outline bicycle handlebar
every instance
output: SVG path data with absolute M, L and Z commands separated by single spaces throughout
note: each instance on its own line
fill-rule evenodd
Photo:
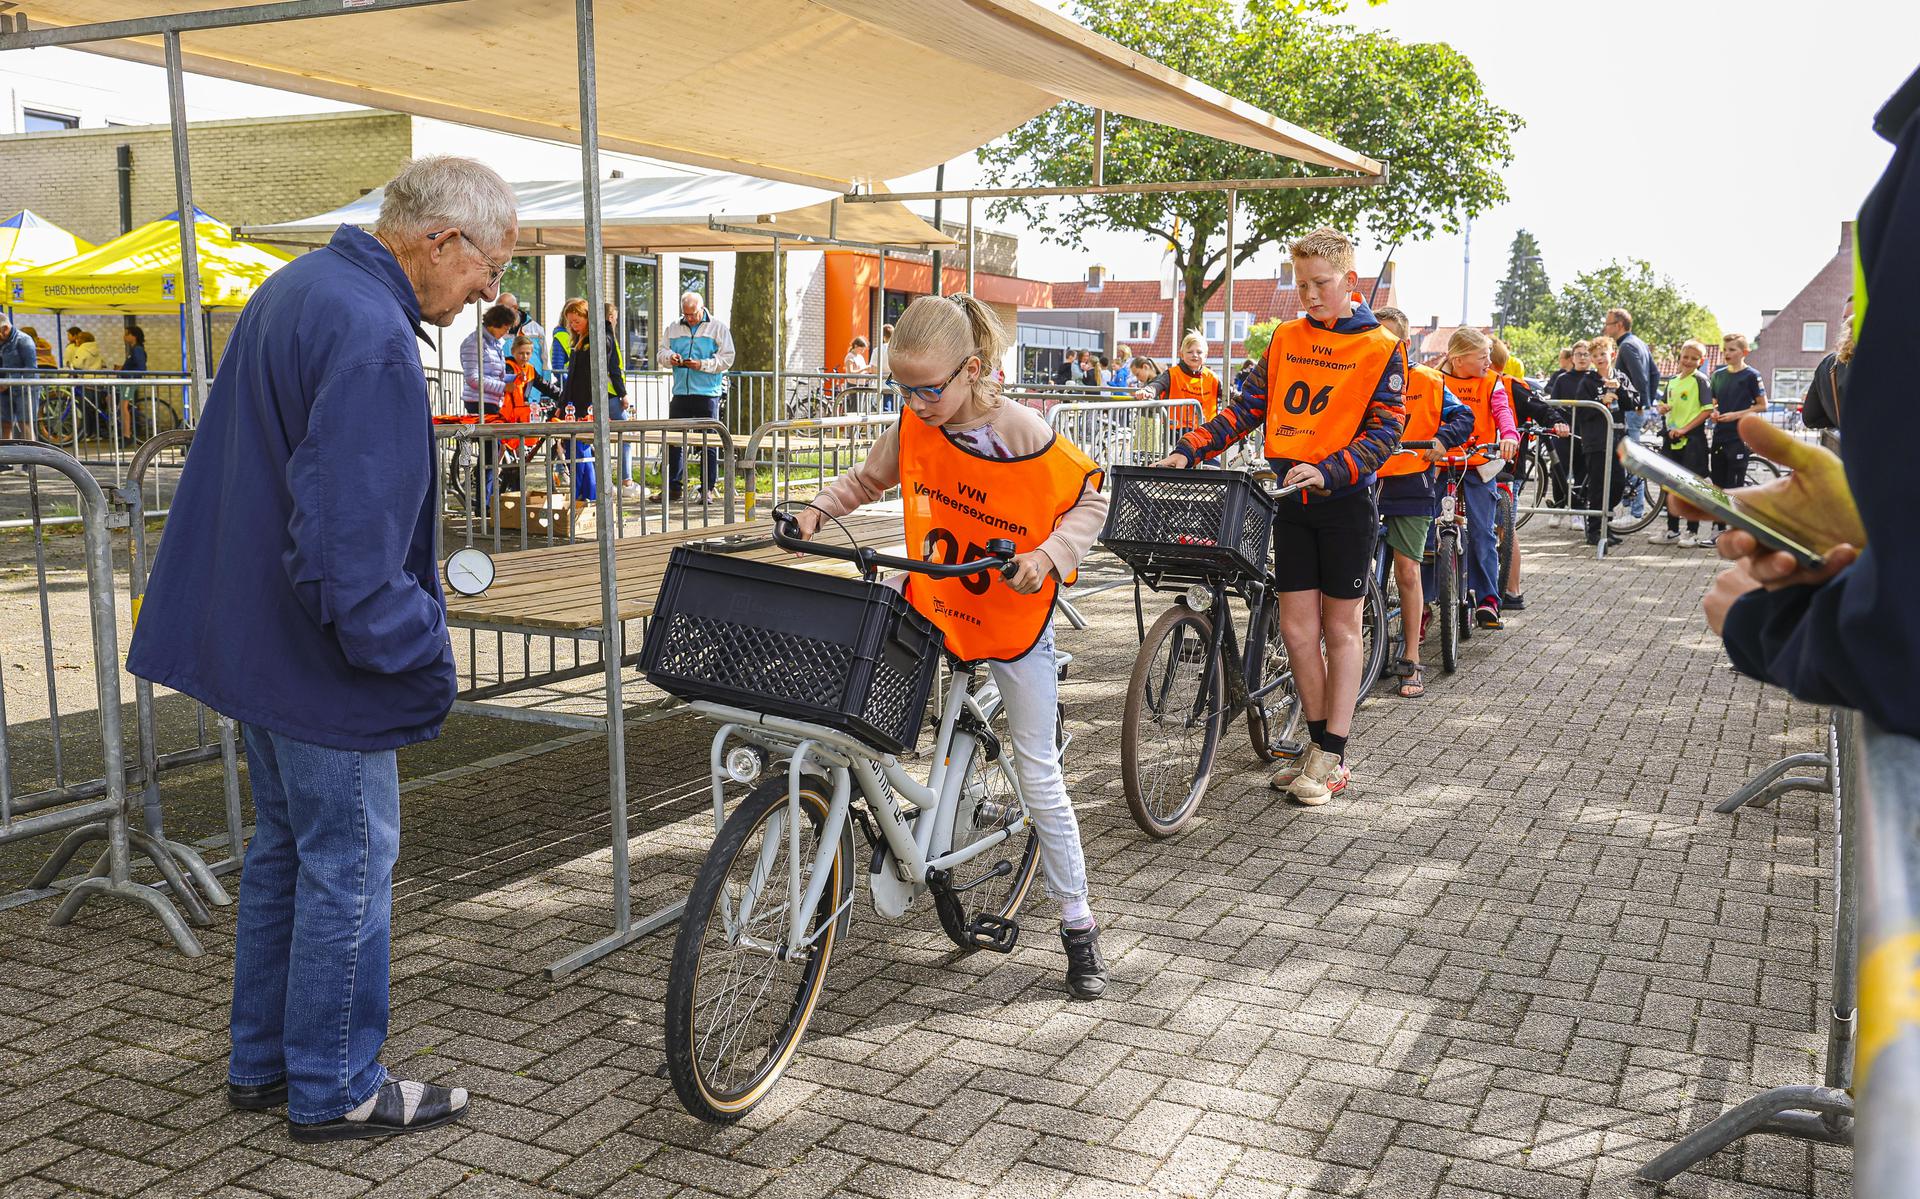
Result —
M 936 578 L 961 578 L 997 569 L 1004 577 L 1011 578 L 1017 569 L 1012 560 L 1018 550 L 1010 539 L 991 539 L 985 548 L 990 557 L 962 563 L 935 563 L 912 558 L 881 554 L 867 547 L 843 547 L 817 544 L 792 532 L 799 522 L 791 512 L 776 511 L 772 513 L 775 543 L 791 551 L 852 562 L 860 566 L 863 576 L 870 579 L 882 568 L 901 570 Z

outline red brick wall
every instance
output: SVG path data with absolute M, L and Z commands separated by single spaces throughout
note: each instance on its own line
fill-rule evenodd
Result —
M 1748 359 L 1766 383 L 1770 395 L 1782 390 L 1776 386 L 1776 372 L 1785 369 L 1812 370 L 1826 353 L 1838 346 L 1842 313 L 1851 292 L 1852 223 L 1842 223 L 1839 247 L 1832 259 L 1786 304 L 1760 337 L 1760 344 Z M 1802 351 L 1803 324 L 1815 321 L 1827 323 L 1825 350 Z M 1746 332 L 1752 338 L 1753 330 L 1728 330 Z

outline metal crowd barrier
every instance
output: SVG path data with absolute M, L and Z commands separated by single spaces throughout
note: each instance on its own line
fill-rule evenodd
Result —
M 1542 505 L 1517 505 L 1516 512 L 1573 517 L 1596 517 L 1600 520 L 1601 535 L 1596 546 L 1596 556 L 1602 559 L 1606 556 L 1610 513 L 1606 505 L 1614 472 L 1618 467 L 1614 454 L 1619 431 L 1614 427 L 1612 410 L 1606 405 L 1595 401 L 1562 399 L 1550 401 L 1569 410 L 1583 408 L 1605 416 L 1607 431 L 1600 493 L 1597 502 L 1588 497 L 1597 506 L 1584 508 L 1574 506 L 1576 492 L 1581 489 L 1576 474 L 1579 438 L 1569 438 L 1569 451 L 1565 458 L 1566 470 L 1563 480 L 1568 506 Z
M 609 421 L 610 455 L 615 468 L 608 472 L 593 457 L 591 421 L 550 421 L 526 423 L 445 423 L 436 425 L 436 505 L 442 516 L 442 540 L 450 532 L 466 544 L 504 552 L 592 540 L 598 516 L 592 498 L 602 486 L 612 487 L 616 537 L 725 523 L 735 519 L 738 487 L 733 436 L 724 424 L 712 419 Z M 685 463 L 688 479 L 680 496 L 674 499 L 664 487 L 667 467 L 675 455 Z M 716 489 L 709 465 L 720 471 Z
M 126 469 L 140 446 L 162 433 L 193 425 L 188 378 L 158 373 L 125 374 L 44 369 L 0 374 L 0 389 L 25 390 L 31 419 L 28 439 L 56 447 L 89 466 L 108 470 L 114 486 L 124 482 Z M 0 509 L 0 527 L 27 527 L 20 517 L 9 517 Z M 51 523 L 77 523 L 77 516 L 69 516 Z
M 865 459 L 882 434 L 900 419 L 896 412 L 774 420 L 754 429 L 739 467 L 746 479 L 746 515 L 751 517 L 761 503 L 776 505 L 797 499 L 807 499 L 818 493 L 828 482 Z M 760 473 L 763 467 L 769 472 L 767 491 L 760 488 Z
M 1106 469 L 1119 465 L 1138 465 L 1152 463 L 1170 454 L 1181 433 L 1201 423 L 1203 411 L 1197 400 L 1149 400 L 1115 399 L 1111 400 L 1068 400 L 1051 405 L 1046 414 L 1050 426 Z M 1175 411 L 1183 412 L 1189 423 L 1182 424 L 1174 420 Z
M 74 884 L 49 921 L 54 927 L 68 924 L 88 897 L 100 893 L 148 905 L 184 954 L 198 957 L 202 948 L 166 894 L 131 880 L 130 865 L 134 851 L 148 855 L 195 924 L 211 924 L 211 915 L 177 868 L 173 854 L 152 835 L 130 826 L 127 801 L 128 774 L 124 758 L 116 605 L 108 499 L 96 479 L 81 463 L 59 449 L 17 442 L 0 443 L 0 464 L 26 468 L 33 513 L 40 509 L 40 471 L 49 469 L 70 481 L 78 499 L 93 661 L 93 698 L 99 721 L 100 763 L 98 777 L 76 782 L 63 721 L 55 651 L 73 652 L 74 646 L 55 639 L 48 581 L 45 527 L 32 528 L 51 760 L 46 785 L 27 793 L 18 792 L 19 744 L 26 724 L 15 724 L 7 711 L 5 679 L 0 677 L 0 844 L 62 831 L 67 837 L 20 899 L 54 894 L 51 884 L 61 868 L 85 843 L 102 839 L 106 847 L 87 877 Z
M 1835 947 L 1822 1084 L 1775 1087 L 1738 1105 L 1685 1137 L 1641 1169 L 1641 1177 L 1663 1183 L 1750 1133 L 1765 1132 L 1854 1147 L 1854 1193 L 1866 1199 L 1920 1199 L 1920 989 L 1920 742 L 1881 731 L 1860 714 L 1839 710 L 1829 719 L 1827 763 L 1837 812 Z

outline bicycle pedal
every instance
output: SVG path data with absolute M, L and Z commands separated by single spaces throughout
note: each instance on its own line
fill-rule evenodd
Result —
M 975 947 L 1005 954 L 1011 953 L 1017 942 L 1019 927 L 1014 920 L 981 913 L 970 920 L 966 930 L 968 939 Z
M 1282 742 L 1273 748 L 1275 759 L 1288 760 L 1298 759 L 1305 754 L 1307 747 L 1306 742 Z

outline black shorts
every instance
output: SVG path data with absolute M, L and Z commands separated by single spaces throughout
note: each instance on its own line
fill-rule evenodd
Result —
M 1363 491 L 1337 499 L 1304 504 L 1283 500 L 1274 522 L 1274 571 L 1277 588 L 1280 592 L 1316 590 L 1332 599 L 1356 599 L 1364 593 L 1366 580 L 1374 565 L 1374 539 L 1379 524 L 1372 493 Z

